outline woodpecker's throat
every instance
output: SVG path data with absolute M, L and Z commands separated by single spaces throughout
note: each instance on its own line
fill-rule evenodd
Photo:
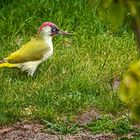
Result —
M 46 42 L 48 46 L 52 48 L 53 46 L 52 42 L 51 29 L 50 27 L 46 27 L 44 28 L 39 32 L 38 37 Z

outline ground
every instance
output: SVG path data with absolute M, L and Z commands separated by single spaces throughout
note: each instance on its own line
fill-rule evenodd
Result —
M 25 122 L 27 121 L 23 122 L 17 123 L 11 126 L 4 126 L 4 127 L 0 129 L 0 140 L 111 140 L 121 138 L 132 139 L 137 134 L 132 133 L 125 135 L 121 136 L 109 133 L 103 134 L 98 134 L 94 135 L 90 132 L 85 130 L 86 131 L 81 131 L 78 133 L 74 135 L 68 135 L 50 134 L 43 131 L 43 125 L 39 124 L 36 122 Z
M 95 109 L 92 108 L 82 114 L 78 114 L 80 115 L 76 118 L 76 121 L 80 128 L 78 132 L 74 134 L 68 134 L 64 135 L 59 132 L 57 132 L 53 130 L 52 129 L 51 134 L 46 127 L 46 126 L 37 121 L 29 121 L 29 120 L 18 122 L 14 124 L 0 127 L 0 140 L 110 140 L 123 138 L 124 139 L 128 139 L 139 138 L 140 134 L 139 132 L 132 132 L 134 131 L 124 134 L 116 134 L 109 132 L 108 133 L 106 132 L 98 134 L 93 134 L 90 130 L 86 128 L 86 125 L 91 123 L 93 121 L 91 120 L 99 119 L 100 117 L 99 112 Z M 135 126 L 135 127 L 139 128 L 139 125 Z

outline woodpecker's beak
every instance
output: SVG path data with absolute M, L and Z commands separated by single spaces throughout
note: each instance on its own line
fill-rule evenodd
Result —
M 70 35 L 70 33 L 60 30 L 59 32 L 58 30 L 58 34 L 63 35 Z

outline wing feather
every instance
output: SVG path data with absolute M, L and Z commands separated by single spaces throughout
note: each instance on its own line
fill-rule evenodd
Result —
M 6 58 L 4 59 L 7 61 L 11 63 L 21 63 L 29 61 L 34 61 L 41 60 L 46 52 L 47 52 L 48 48 L 45 42 L 41 40 L 33 39 L 32 40 L 28 42 L 28 43 L 24 45 L 19 49 L 11 54 Z

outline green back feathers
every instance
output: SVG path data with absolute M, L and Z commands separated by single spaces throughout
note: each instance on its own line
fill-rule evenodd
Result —
M 27 43 L 28 44 L 23 45 L 20 49 L 16 51 L 11 54 L 6 58 L 4 59 L 10 63 L 21 63 L 29 61 L 34 61 L 41 60 L 46 52 L 47 52 L 48 49 L 45 42 L 43 40 L 39 39 L 32 39 L 32 40 Z

